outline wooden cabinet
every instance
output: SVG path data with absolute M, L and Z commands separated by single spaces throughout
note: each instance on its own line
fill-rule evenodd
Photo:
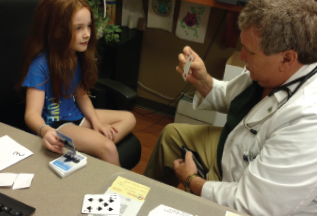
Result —
M 103 38 L 98 41 L 97 50 L 100 58 L 98 68 L 99 66 L 99 77 L 111 79 L 122 83 L 128 86 L 134 90 L 137 91 L 139 69 L 140 59 L 142 46 L 143 32 L 136 29 L 130 29 L 127 27 L 121 27 L 122 31 L 120 34 L 120 42 L 112 44 L 106 44 Z

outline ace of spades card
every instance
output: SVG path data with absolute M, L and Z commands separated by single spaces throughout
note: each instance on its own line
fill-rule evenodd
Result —
M 119 215 L 120 213 L 120 205 L 121 201 L 119 196 L 117 194 L 113 193 L 113 194 L 102 195 L 96 194 L 86 194 L 84 197 L 82 209 L 82 213 L 92 214 L 113 215 Z

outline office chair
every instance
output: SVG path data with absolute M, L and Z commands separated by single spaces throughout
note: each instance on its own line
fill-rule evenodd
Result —
M 0 36 L 1 45 L 0 46 L 0 90 L 1 94 L 0 111 L 0 121 L 17 128 L 28 131 L 28 129 L 24 122 L 24 118 L 25 104 L 23 100 L 14 89 L 14 86 L 20 73 L 21 67 L 23 61 L 22 57 L 24 44 L 33 20 L 34 13 L 39 0 L 0 0 L 0 25 L 3 30 Z M 122 109 L 131 110 L 136 99 L 137 95 L 133 90 L 121 84 L 111 80 L 99 79 L 97 85 L 97 89 L 98 89 L 95 102 L 98 106 L 104 106 L 99 108 L 106 108 L 105 103 L 101 97 L 105 97 L 105 92 L 111 92 L 116 96 L 115 103 L 117 103 L 116 109 Z M 121 166 L 127 169 L 131 169 L 139 162 L 141 155 L 141 146 L 139 140 L 131 133 L 116 145 L 118 150 Z
M 137 93 L 133 90 L 127 86 L 123 84 L 116 81 L 104 78 L 99 78 L 96 85 L 96 89 L 91 90 L 92 97 L 91 99 L 95 108 L 105 109 L 120 110 L 130 110 L 134 107 L 134 103 L 137 98 Z M 134 134 L 130 133 L 122 140 L 116 145 L 119 155 L 120 164 L 124 168 L 128 169 L 132 169 L 140 161 L 141 155 L 141 145 L 138 139 Z

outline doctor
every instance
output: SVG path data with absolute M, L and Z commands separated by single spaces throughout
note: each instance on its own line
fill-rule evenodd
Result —
M 240 59 L 246 62 L 246 66 L 241 75 L 228 82 L 216 80 L 208 73 L 201 59 L 190 47 L 186 47 L 178 57 L 179 61 L 176 71 L 182 74 L 186 59 L 190 53 L 194 58 L 187 80 L 197 88 L 194 100 L 194 109 L 213 109 L 228 114 L 226 124 L 223 129 L 210 126 L 203 126 L 180 124 L 171 124 L 165 127 L 158 140 L 145 171 L 145 175 L 176 187 L 180 182 L 184 184 L 186 190 L 217 203 L 251 215 L 281 216 L 286 215 L 317 215 L 317 49 L 317 2 L 310 0 L 250 0 L 239 16 L 239 24 L 242 47 Z M 184 145 L 197 152 L 209 171 L 206 179 L 199 177 L 191 153 L 186 153 L 185 160 L 181 159 L 180 147 Z

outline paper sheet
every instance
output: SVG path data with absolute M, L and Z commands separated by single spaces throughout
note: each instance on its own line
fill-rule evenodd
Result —
M 146 186 L 132 181 L 127 179 L 120 176 L 118 176 L 116 180 L 115 180 L 110 188 L 113 192 L 119 193 L 127 197 L 143 202 L 150 189 L 150 188 Z
M 194 215 L 175 209 L 164 205 L 160 205 L 151 211 L 150 212 L 148 216 L 192 216 Z
M 200 43 L 204 43 L 205 38 L 206 30 L 208 26 L 209 16 L 211 7 L 195 3 L 187 2 L 182 0 L 178 19 L 175 33 L 179 38 Z
M 32 152 L 9 137 L 10 136 L 4 135 L 6 136 L 0 137 L 0 171 L 24 159 L 28 157 L 33 154 Z
M 227 211 L 225 216 L 240 216 L 240 215 Z
M 14 182 L 17 177 L 17 174 L 13 173 L 0 173 L 0 187 L 10 187 L 12 186 Z
M 34 176 L 34 174 L 30 174 L 22 173 L 18 175 L 16 179 L 12 188 L 14 190 L 26 188 L 30 187 L 31 185 L 32 180 Z
M 122 16 L 121 25 L 124 26 L 128 26 L 129 19 L 132 19 L 133 27 L 133 28 L 137 28 L 139 18 L 145 18 L 144 10 L 143 7 L 142 0 L 123 0 L 122 11 Z

